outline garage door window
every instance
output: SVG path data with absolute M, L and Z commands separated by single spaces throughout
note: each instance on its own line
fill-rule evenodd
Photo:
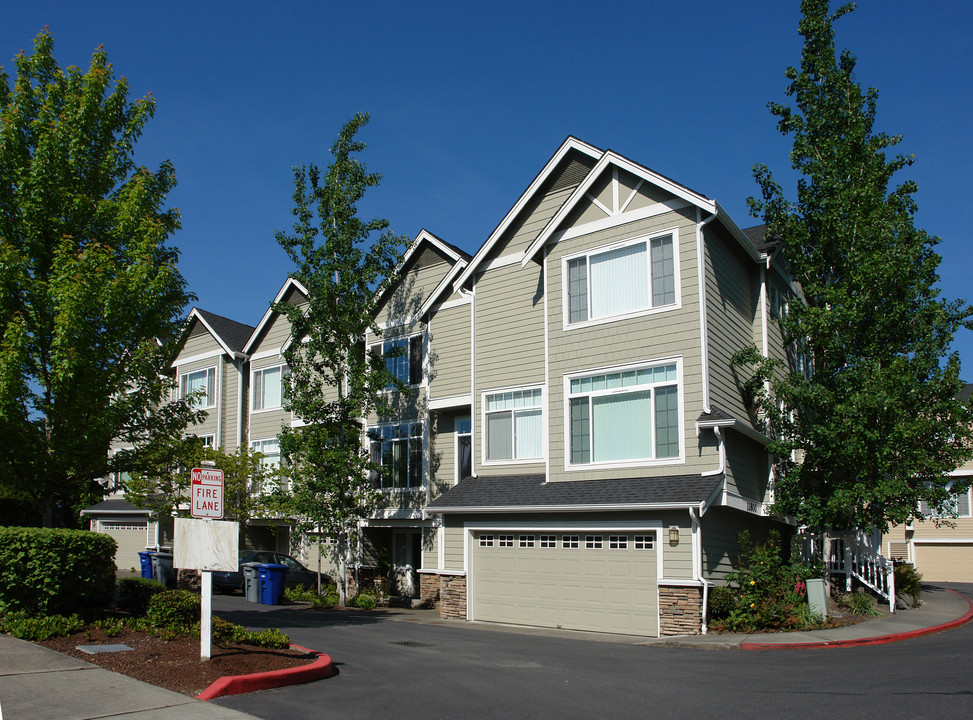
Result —
M 589 535 L 585 537 L 585 549 L 601 549 L 603 546 L 603 536 L 599 535 Z
M 494 547 L 494 535 L 481 535 L 479 539 L 479 545 L 482 547 Z
M 556 535 L 540 535 L 540 548 L 556 548 Z
M 514 535 L 500 535 L 498 538 L 498 547 L 514 547 Z
M 576 535 L 563 535 L 562 538 L 562 549 L 579 549 L 580 536 Z
M 653 546 L 654 536 L 650 535 L 634 535 L 634 550 L 652 550 Z
M 531 548 L 535 547 L 535 536 L 531 535 L 520 535 L 519 546 L 522 548 Z
M 628 540 L 627 536 L 609 536 L 609 549 L 624 550 L 628 548 Z

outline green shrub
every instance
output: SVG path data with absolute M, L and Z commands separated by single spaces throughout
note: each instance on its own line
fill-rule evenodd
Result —
M 156 580 L 137 577 L 128 577 L 118 580 L 119 596 L 121 606 L 135 616 L 143 616 L 148 608 L 149 600 L 155 595 L 166 590 L 162 583 Z
M 739 632 L 752 632 L 758 630 L 786 630 L 809 629 L 821 626 L 822 619 L 812 615 L 808 607 L 806 592 L 806 580 L 816 575 L 820 569 L 784 561 L 780 547 L 779 534 L 775 531 L 770 532 L 765 543 L 753 543 L 745 530 L 737 539 L 743 551 L 734 570 L 727 574 L 728 592 L 714 588 L 716 609 L 711 622 L 712 629 Z M 711 595 L 710 608 L 714 608 L 714 600 Z
M 377 607 L 378 602 L 375 593 L 368 590 L 361 590 L 352 598 L 349 604 L 352 607 L 371 610 Z
M 853 614 L 863 616 L 874 617 L 882 614 L 875 607 L 875 600 L 871 595 L 861 591 L 842 595 L 839 600 L 839 604 Z
M 316 609 L 324 609 L 336 607 L 340 602 L 340 597 L 336 588 L 332 586 L 326 592 L 323 596 L 316 597 L 312 602 L 312 607 Z
M 229 642 L 273 649 L 283 649 L 289 647 L 291 638 L 274 627 L 263 631 L 252 631 L 242 626 L 236 625 L 220 618 L 213 616 L 211 629 L 213 641 L 225 643 Z M 198 637 L 199 629 L 198 625 L 194 628 Z
M 67 617 L 60 615 L 53 615 L 41 617 L 34 617 L 22 611 L 15 611 L 0 616 L 0 633 L 5 633 L 24 640 L 33 641 L 41 641 L 66 636 L 84 629 L 84 622 L 76 614 Z
M 711 620 L 716 619 L 723 619 L 729 616 L 735 606 L 735 593 L 730 587 L 724 586 L 714 586 L 709 590 L 708 601 L 708 616 Z
M 116 542 L 109 535 L 77 530 L 12 527 L 0 527 L 0 610 L 22 611 L 30 615 L 95 615 L 110 603 L 114 591 Z
M 201 611 L 200 596 L 186 590 L 166 590 L 152 596 L 149 601 L 145 617 L 155 628 L 165 628 L 180 631 L 186 631 L 195 623 L 199 623 Z
M 285 587 L 284 592 L 284 599 L 290 602 L 309 602 L 313 603 L 318 596 L 317 592 L 311 588 L 307 588 L 301 584 L 295 587 Z
M 922 576 L 914 566 L 906 564 L 899 564 L 894 567 L 894 576 L 895 588 L 897 593 L 903 593 L 911 596 L 915 605 L 920 604 Z
M 117 618 L 108 618 L 94 622 L 93 625 L 101 630 L 104 635 L 109 638 L 119 635 L 125 626 L 124 620 Z

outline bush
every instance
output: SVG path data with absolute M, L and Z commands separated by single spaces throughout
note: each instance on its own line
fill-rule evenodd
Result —
M 853 614 L 863 616 L 874 617 L 882 614 L 875 607 L 875 602 L 872 596 L 860 590 L 860 591 L 843 595 L 839 598 L 839 604 Z
M 714 586 L 709 590 L 708 601 L 708 616 L 711 620 L 727 618 L 735 607 L 735 593 L 730 587 L 724 586 Z
M 42 641 L 65 636 L 81 631 L 84 627 L 84 623 L 76 614 L 67 617 L 60 615 L 53 615 L 42 617 L 33 617 L 22 611 L 17 611 L 0 615 L 0 633 L 5 633 L 24 640 L 33 641 Z
M 361 590 L 353 597 L 349 603 L 351 607 L 370 610 L 376 608 L 378 603 L 375 593 L 367 590 Z
M 317 592 L 311 588 L 307 588 L 301 584 L 295 587 L 285 587 L 284 592 L 284 598 L 290 602 L 309 602 L 313 603 L 318 596 Z
M 785 563 L 780 548 L 779 535 L 775 530 L 769 533 L 766 542 L 753 544 L 746 530 L 737 539 L 743 551 L 737 566 L 726 577 L 729 586 L 725 590 L 715 587 L 715 600 L 711 594 L 709 606 L 716 609 L 711 624 L 714 629 L 738 632 L 752 632 L 758 630 L 785 630 L 808 629 L 821 626 L 823 620 L 811 614 L 807 603 L 806 580 L 818 574 L 818 569 L 798 564 Z
M 145 616 L 148 621 L 155 627 L 187 632 L 192 626 L 200 621 L 201 609 L 200 596 L 186 590 L 166 590 L 152 596 L 149 600 Z
M 0 527 L 0 610 L 22 611 L 32 616 L 81 614 L 94 616 L 110 603 L 114 591 L 116 542 L 109 535 L 77 530 L 12 527 Z
M 912 565 L 904 564 L 899 564 L 894 567 L 894 579 L 896 592 L 910 595 L 913 599 L 914 605 L 919 605 L 921 592 L 922 576 Z
M 278 629 L 272 628 L 261 631 L 252 631 L 217 617 L 212 617 L 212 638 L 214 642 L 229 642 L 273 649 L 283 649 L 290 646 L 290 638 Z M 195 633 L 198 637 L 199 630 L 197 625 Z
M 121 606 L 135 616 L 142 616 L 146 613 L 150 599 L 157 594 L 166 590 L 165 586 L 160 581 L 138 577 L 128 577 L 118 580 L 119 597 Z

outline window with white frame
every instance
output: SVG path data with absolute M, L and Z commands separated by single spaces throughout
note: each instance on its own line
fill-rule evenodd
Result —
M 185 398 L 198 391 L 203 391 L 196 401 L 196 407 L 201 408 L 213 407 L 216 403 L 215 381 L 216 371 L 215 366 L 199 370 L 180 374 L 180 398 Z
M 634 550 L 652 550 L 654 546 L 654 535 L 634 535 Z
M 593 251 L 566 259 L 564 267 L 567 289 L 566 312 L 568 325 L 625 315 L 677 304 L 675 244 L 674 233 L 670 232 L 663 235 L 642 239 L 619 246 Z
M 556 548 L 556 535 L 540 535 L 540 547 L 549 549 Z
M 542 457 L 543 435 L 542 390 L 538 388 L 526 389 L 484 394 L 484 416 L 486 461 L 537 459 Z
M 519 535 L 519 547 L 524 548 L 531 548 L 535 547 L 535 536 L 531 535 Z
M 278 467 L 280 464 L 280 447 L 278 438 L 272 438 L 252 441 L 250 445 L 252 451 L 261 453 L 264 457 L 260 460 L 260 464 L 265 467 Z
M 479 537 L 479 545 L 482 547 L 494 547 L 494 536 L 491 534 L 485 535 L 481 534 Z
M 973 517 L 971 510 L 970 489 L 961 493 L 953 493 L 947 502 L 943 510 L 938 510 L 930 505 L 925 501 L 920 502 L 920 510 L 923 514 L 933 518 L 968 518 Z
M 270 367 L 255 369 L 253 373 L 251 390 L 252 400 L 252 410 L 257 411 L 282 408 L 283 394 L 283 380 L 287 370 L 284 364 Z
M 586 535 L 585 538 L 585 549 L 601 549 L 603 546 L 603 536 L 599 535 Z
M 678 363 L 670 362 L 660 364 L 569 378 L 567 384 L 569 411 L 569 459 L 571 465 L 678 458 L 680 454 Z
M 562 535 L 562 549 L 578 549 L 579 545 L 580 537 L 577 535 Z
M 403 383 L 413 386 L 419 386 L 423 381 L 423 335 L 414 335 L 389 339 L 371 346 L 372 351 L 381 354 L 385 359 L 386 368 L 392 376 Z
M 613 536 L 609 536 L 609 549 L 623 550 L 628 548 L 628 537 L 623 535 L 619 536 L 611 535 Z
M 400 489 L 422 487 L 422 423 L 399 423 L 399 424 L 379 426 L 369 430 L 371 457 L 372 461 L 381 467 L 377 480 L 377 486 L 382 489 Z
M 514 547 L 514 535 L 498 535 L 498 547 Z

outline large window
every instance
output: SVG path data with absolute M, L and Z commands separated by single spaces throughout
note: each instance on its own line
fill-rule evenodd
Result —
M 542 457 L 543 424 L 542 419 L 542 390 L 538 388 L 484 394 L 484 413 L 486 456 L 487 461 L 534 459 Z
M 378 487 L 385 489 L 416 488 L 422 486 L 422 425 L 418 423 L 402 423 L 373 428 L 369 431 L 371 455 L 372 461 L 381 467 L 377 480 Z
M 970 491 L 960 493 L 954 493 L 948 501 L 943 512 L 938 511 L 934 508 L 930 507 L 928 503 L 924 501 L 920 502 L 920 512 L 933 518 L 970 518 L 973 514 L 971 512 Z
M 414 386 L 421 385 L 423 378 L 423 335 L 414 335 L 409 337 L 403 337 L 387 340 L 382 343 L 371 346 L 374 352 L 378 352 L 385 357 L 386 368 L 392 376 L 404 383 Z
M 674 362 L 570 378 L 568 379 L 570 465 L 676 458 L 680 456 L 678 365 Z
M 596 251 L 567 259 L 565 266 L 567 286 L 567 321 L 568 325 L 627 315 L 677 303 L 676 272 L 674 250 L 674 235 L 670 233 L 602 251 Z
M 201 370 L 185 373 L 180 376 L 180 397 L 185 398 L 195 392 L 202 390 L 202 394 L 197 401 L 197 407 L 202 408 L 213 407 L 216 403 L 215 383 L 216 367 L 211 367 Z
M 280 465 L 280 450 L 279 441 L 276 437 L 268 439 L 251 441 L 251 451 L 261 453 L 265 456 L 261 459 L 260 464 L 265 467 L 276 467 Z
M 274 409 L 282 407 L 283 393 L 283 379 L 287 366 L 279 365 L 270 367 L 254 370 L 252 384 L 252 409 L 256 411 Z

